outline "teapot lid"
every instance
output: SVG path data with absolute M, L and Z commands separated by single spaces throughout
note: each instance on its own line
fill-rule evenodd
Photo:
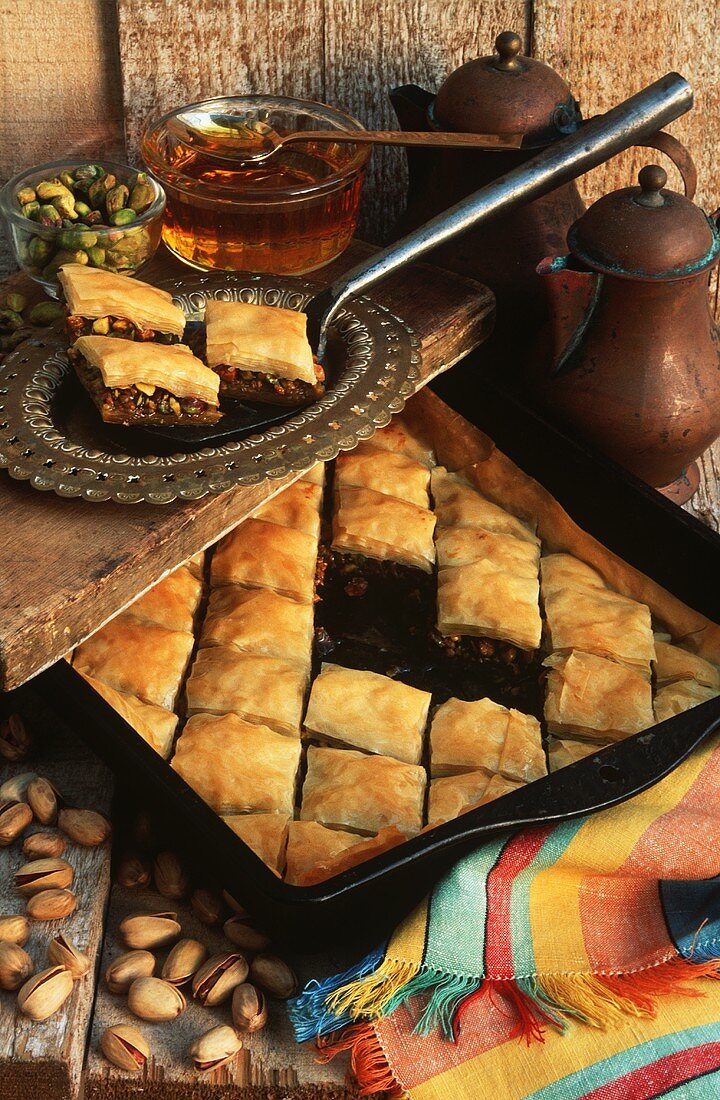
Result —
M 684 196 L 665 188 L 667 174 L 660 165 L 646 165 L 638 174 L 638 186 L 619 189 L 600 198 L 571 227 L 568 233 L 568 244 L 572 253 L 592 269 L 608 274 L 638 279 L 669 280 L 688 277 L 712 266 L 720 254 L 720 236 L 714 224 L 700 208 Z
M 431 109 L 434 123 L 444 130 L 486 134 L 523 133 L 522 148 L 537 148 L 545 146 L 576 129 L 581 120 L 579 108 L 566 82 L 546 63 L 522 55 L 522 39 L 515 32 L 505 31 L 495 39 L 495 54 L 467 62 L 450 74 L 440 88 Z

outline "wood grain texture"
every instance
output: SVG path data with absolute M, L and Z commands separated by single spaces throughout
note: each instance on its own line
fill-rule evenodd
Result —
M 39 0 L 25 0 L 21 4 L 5 2 L 0 5 L 0 180 L 26 167 L 70 155 L 124 159 L 124 147 L 116 12 L 114 0 L 73 0 L 72 4 L 49 5 Z
M 300 1045 L 295 1041 L 284 1003 L 268 999 L 269 1019 L 265 1030 L 243 1038 L 244 1047 L 234 1064 L 206 1074 L 198 1074 L 189 1062 L 188 1051 L 193 1041 L 213 1026 L 231 1023 L 230 1003 L 207 1009 L 192 999 L 188 987 L 182 989 L 188 1000 L 187 1010 L 171 1023 L 152 1024 L 137 1020 L 128 1010 L 125 997 L 110 994 L 101 979 L 98 986 L 86 1071 L 86 1100 L 198 1100 L 318 1100 L 349 1100 L 358 1094 L 346 1084 L 348 1060 L 341 1056 L 328 1065 L 318 1064 L 313 1047 Z M 117 930 L 123 917 L 140 912 L 177 911 L 184 935 L 202 941 L 212 954 L 233 949 L 220 930 L 201 926 L 187 904 L 171 902 L 152 891 L 133 892 L 113 886 L 101 970 L 101 976 L 111 961 L 125 950 Z M 151 1048 L 152 1057 L 144 1072 L 136 1075 L 110 1067 L 99 1050 L 100 1037 L 107 1026 L 130 1023 L 144 1034 Z M 301 983 L 349 964 L 349 959 L 306 957 L 298 973 Z M 158 975 L 167 952 L 156 952 Z M 293 966 L 301 966 L 298 959 L 291 959 Z
M 5 518 L 0 531 L 0 688 L 10 689 L 54 662 L 168 572 L 225 533 L 286 482 L 276 481 L 206 497 L 193 504 L 120 506 L 112 503 L 93 505 L 38 492 L 1 474 L 0 503 Z M 491 326 L 492 295 L 477 283 L 420 264 L 376 287 L 372 296 L 408 322 L 421 340 L 423 383 L 451 365 L 483 340 Z M 370 247 L 356 242 L 338 261 L 317 273 L 317 280 L 330 279 L 368 254 Z M 187 269 L 164 252 L 143 275 L 149 281 L 182 273 Z M 23 545 L 22 565 L 18 559 L 17 546 Z M 19 275 L 15 284 L 24 285 Z
M 109 891 L 110 875 L 110 844 L 92 850 L 69 843 L 64 856 L 76 872 L 73 887 L 78 899 L 78 910 L 64 921 L 33 922 L 26 950 L 31 955 L 37 971 L 47 967 L 46 953 L 48 940 L 61 931 L 93 960 L 93 970 L 75 985 L 72 995 L 58 1013 L 43 1023 L 33 1022 L 17 1013 L 14 996 L 3 992 L 0 1002 L 0 1097 L 17 1100 L 75 1100 L 79 1088 L 94 997 L 94 974 L 102 944 L 104 913 Z M 35 704 L 26 714 L 32 724 L 43 731 L 40 754 L 25 763 L 4 768 L 0 774 L 0 782 L 12 775 L 32 769 L 52 780 L 70 804 L 109 812 L 112 783 L 108 772 L 93 755 L 73 738 L 67 727 L 45 709 Z M 13 889 L 11 876 L 25 862 L 19 841 L 14 846 L 0 850 L 0 911 L 7 913 L 24 912 L 24 902 Z
M 307 0 L 289 5 L 282 0 L 248 0 L 240 4 L 230 0 L 118 0 L 119 37 L 128 153 L 131 159 L 137 158 L 142 130 L 149 117 L 178 106 L 218 95 L 266 93 L 325 100 L 323 57 L 323 0 Z
M 379 4 L 374 0 L 325 0 L 325 73 L 327 102 L 343 107 L 371 129 L 397 128 L 398 123 L 388 96 L 392 88 L 412 82 L 434 92 L 453 69 L 472 58 L 491 53 L 495 36 L 503 30 L 513 29 L 528 39 L 531 9 L 530 0 L 485 0 L 481 5 L 471 0 L 405 0 L 401 3 Z M 407 183 L 405 153 L 396 149 L 375 149 L 372 156 L 364 187 L 359 234 L 369 240 L 383 241 L 404 206 Z

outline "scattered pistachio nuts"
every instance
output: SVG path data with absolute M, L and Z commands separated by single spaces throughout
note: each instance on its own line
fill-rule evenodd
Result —
M 298 985 L 296 976 L 287 963 L 276 955 L 268 953 L 257 955 L 253 960 L 250 967 L 250 979 L 272 996 L 284 1000 L 294 995 L 297 991 Z
M 233 990 L 232 1007 L 232 1016 L 235 1029 L 242 1033 L 251 1033 L 262 1029 L 267 1021 L 267 1007 L 264 994 L 251 983 L 246 982 L 239 985 Z
M 2 942 L 0 946 L 0 988 L 10 991 L 15 991 L 33 974 L 34 966 L 31 958 L 18 944 L 10 942 Z
M 264 951 L 270 945 L 270 937 L 255 927 L 249 916 L 235 915 L 227 920 L 223 927 L 226 937 L 234 944 L 242 949 L 254 952 Z
M 150 1048 L 143 1036 L 133 1027 L 125 1025 L 115 1025 L 105 1029 L 100 1041 L 101 1050 L 106 1059 L 118 1068 L 132 1072 L 139 1072 L 144 1066 L 150 1054 Z
M 244 956 L 238 953 L 227 952 L 213 956 L 196 971 L 192 981 L 192 996 L 204 1005 L 211 1006 L 221 1004 L 229 998 L 235 987 L 246 980 L 248 973 L 248 963 Z
M 111 826 L 108 820 L 101 814 L 95 811 L 70 808 L 65 808 L 60 810 L 58 817 L 59 828 L 73 841 L 82 846 L 92 847 L 97 846 L 107 841 L 111 834 Z
M 14 878 L 16 890 L 25 896 L 32 896 L 50 888 L 66 889 L 72 885 L 73 877 L 73 869 L 65 860 L 53 858 L 34 860 L 22 866 L 16 873 Z
M 231 910 L 236 914 L 242 916 L 248 915 L 246 909 L 230 894 L 224 889 L 222 893 L 223 898 Z
M 32 810 L 25 802 L 11 801 L 5 801 L 0 806 L 0 847 L 6 847 L 14 842 L 33 820 Z
M 0 754 L 5 760 L 16 762 L 25 759 L 29 753 L 31 746 L 31 737 L 20 715 L 16 714 L 11 714 L 0 723 Z M 9 294 L 6 299 L 7 308 L 20 314 L 25 305 L 25 300 L 21 294 Z
M 186 1007 L 185 997 L 173 984 L 156 977 L 140 977 L 133 982 L 128 992 L 128 1007 L 132 1013 L 142 1019 L 154 1022 L 170 1021 L 180 1015 Z
M 65 309 L 61 302 L 39 302 L 30 310 L 29 317 L 30 323 L 36 326 L 45 326 L 49 325 L 63 317 L 65 313 Z
M 39 859 L 56 858 L 63 854 L 66 848 L 66 841 L 60 834 L 40 831 L 29 835 L 24 839 L 22 850 L 24 856 L 32 860 Z
M 188 878 L 182 863 L 174 852 L 166 851 L 158 854 L 154 862 L 154 876 L 156 889 L 162 895 L 173 900 L 179 900 L 188 894 L 190 886 Z
M 174 985 L 181 986 L 190 980 L 207 958 L 208 952 L 205 946 L 197 940 L 191 939 L 183 939 L 172 948 L 163 966 L 161 973 L 162 978 Z
M 135 949 L 154 949 L 168 946 L 176 941 L 181 933 L 181 927 L 177 920 L 177 914 L 173 912 L 164 912 L 151 914 L 140 914 L 127 917 L 120 923 L 119 930 L 123 941 L 128 948 Z
M 42 1021 L 49 1018 L 59 1009 L 72 992 L 73 982 L 71 974 L 61 967 L 55 966 L 44 970 L 29 978 L 20 989 L 17 996 L 17 1002 L 19 1010 L 34 1021 Z
M 196 1070 L 200 1072 L 209 1072 L 229 1063 L 236 1058 L 243 1045 L 241 1040 L 233 1029 L 226 1025 L 219 1025 L 211 1029 L 195 1041 L 190 1048 L 190 1057 Z
M 133 982 L 139 978 L 153 976 L 156 963 L 154 956 L 147 950 L 132 950 L 122 954 L 110 963 L 105 972 L 105 982 L 109 991 L 114 994 L 126 995 Z
M 224 908 L 222 899 L 216 894 L 205 888 L 198 888 L 193 893 L 190 900 L 191 908 L 199 920 L 205 925 L 212 926 L 220 923 L 223 915 Z
M 65 918 L 75 911 L 77 907 L 77 900 L 74 894 L 69 889 L 51 888 L 42 891 L 30 897 L 27 902 L 26 909 L 27 915 L 35 920 L 46 921 Z
M 149 886 L 151 881 L 151 871 L 149 865 L 141 856 L 134 854 L 126 854 L 118 865 L 116 873 L 116 882 L 121 886 L 127 889 L 143 888 Z
M 45 778 L 38 776 L 29 783 L 27 790 L 27 801 L 35 816 L 42 825 L 51 825 L 57 820 L 59 793 L 51 782 Z
M 80 979 L 89 971 L 91 964 L 89 957 L 78 949 L 72 942 L 62 934 L 59 934 L 49 941 L 47 952 L 48 960 L 51 965 L 63 966 L 72 976 L 74 980 Z
M 6 915 L 0 916 L 0 943 L 13 943 L 24 946 L 29 937 L 30 926 L 27 917 L 21 914 L 16 915 Z
M 6 802 L 27 802 L 27 790 L 31 781 L 37 777 L 36 773 L 32 772 L 27 772 L 15 776 L 8 780 L 0 786 L 0 804 Z

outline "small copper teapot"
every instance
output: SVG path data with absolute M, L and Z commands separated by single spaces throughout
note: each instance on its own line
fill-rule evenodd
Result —
M 639 186 L 623 188 L 601 198 L 571 227 L 568 237 L 570 255 L 542 260 L 537 270 L 548 294 L 551 320 L 536 347 L 529 378 L 531 387 L 552 416 L 653 486 L 663 488 L 679 502 L 689 497 L 697 483 L 687 473 L 689 465 L 720 435 L 720 333 L 711 315 L 708 288 L 709 273 L 720 257 L 720 235 L 714 222 L 688 198 L 666 188 L 667 175 L 659 165 L 648 165 L 639 172 Z

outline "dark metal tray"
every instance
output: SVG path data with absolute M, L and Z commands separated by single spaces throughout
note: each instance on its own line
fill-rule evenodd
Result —
M 321 885 L 300 888 L 281 882 L 152 749 L 62 660 L 32 682 L 51 703 L 74 716 L 77 729 L 128 785 L 170 821 L 178 843 L 266 926 L 276 939 L 309 951 L 348 938 L 368 943 L 387 932 L 429 889 L 443 871 L 483 840 L 521 824 L 558 821 L 620 802 L 662 778 L 720 722 L 720 699 L 708 702 L 619 744 L 423 834 Z M 720 561 L 720 538 L 623 470 L 563 435 L 468 362 L 439 388 L 513 460 L 550 490 L 577 522 L 609 548 L 709 618 L 720 622 L 720 586 L 716 583 Z

